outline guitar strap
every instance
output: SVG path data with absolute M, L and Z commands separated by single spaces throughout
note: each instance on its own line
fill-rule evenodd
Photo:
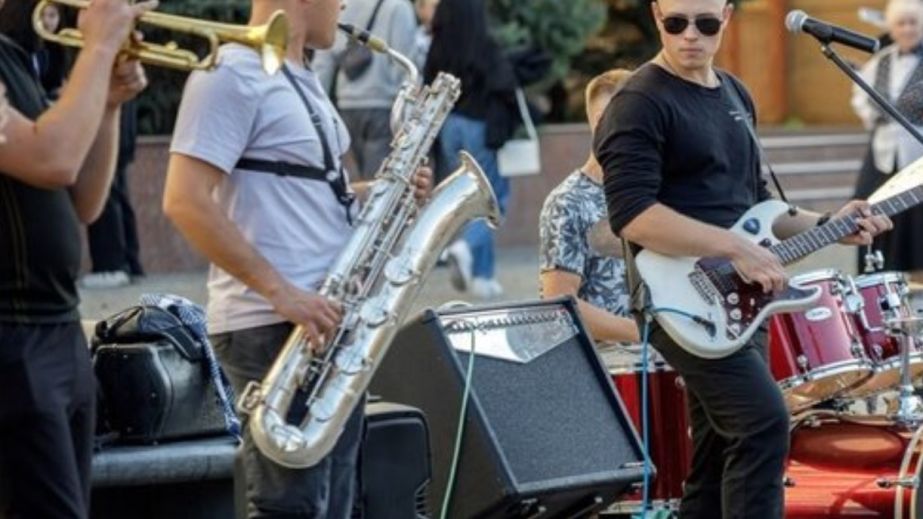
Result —
M 721 87 L 727 94 L 739 116 L 744 122 L 747 130 L 756 148 L 760 164 L 765 165 L 769 172 L 774 185 L 782 201 L 790 206 L 794 211 L 794 206 L 789 202 L 769 160 L 761 141 L 754 127 L 752 114 L 746 108 L 741 94 L 733 80 L 727 73 L 716 71 L 721 81 Z M 756 174 L 756 182 L 758 183 L 761 178 L 761 171 Z M 754 194 L 758 193 L 758 184 L 754 187 L 755 189 Z

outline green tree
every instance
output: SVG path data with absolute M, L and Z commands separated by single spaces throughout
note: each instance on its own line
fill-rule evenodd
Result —
M 489 8 L 494 24 L 494 32 L 499 42 L 505 47 L 536 46 L 549 53 L 553 61 L 547 80 L 547 84 L 564 78 L 570 69 L 571 61 L 584 50 L 589 39 L 605 26 L 607 18 L 607 6 L 605 0 L 489 0 Z

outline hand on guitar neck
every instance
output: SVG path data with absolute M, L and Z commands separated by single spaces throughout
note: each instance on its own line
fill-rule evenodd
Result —
M 733 247 L 728 257 L 741 277 L 749 283 L 758 283 L 763 289 L 764 293 L 780 294 L 787 287 L 787 276 L 779 257 L 764 246 L 756 244 L 737 234 L 732 234 Z M 858 231 L 839 240 L 838 243 L 845 245 L 869 245 L 874 237 L 893 228 L 891 220 L 884 214 L 873 215 L 870 203 L 860 200 L 853 200 L 846 204 L 829 219 L 838 219 L 853 215 L 860 216 L 856 220 Z M 794 236 L 815 226 L 820 215 L 798 209 L 796 216 L 782 215 L 772 228 L 781 239 Z
M 831 219 L 837 219 L 844 218 L 851 215 L 858 215 L 861 217 L 855 220 L 860 230 L 853 234 L 847 236 L 839 241 L 840 244 L 849 245 L 870 245 L 875 236 L 893 229 L 893 223 L 887 215 L 883 214 L 873 214 L 872 207 L 867 201 L 859 200 L 852 200 L 842 207 Z

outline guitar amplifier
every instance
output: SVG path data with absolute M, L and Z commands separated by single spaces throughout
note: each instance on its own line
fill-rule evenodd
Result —
M 550 517 L 583 517 L 603 508 L 643 475 L 642 450 L 638 437 L 571 299 L 427 311 L 401 329 L 371 384 L 373 394 L 422 409 L 429 423 L 433 457 L 433 481 L 429 494 L 429 509 L 438 517 L 445 496 L 456 438 L 468 364 L 473 359 L 471 387 L 458 466 L 447 516 L 467 518 Z

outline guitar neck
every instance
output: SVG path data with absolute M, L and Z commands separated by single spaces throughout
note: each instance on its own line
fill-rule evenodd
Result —
M 831 220 L 823 225 L 811 229 L 773 245 L 770 249 L 780 259 L 783 264 L 789 264 L 799 260 L 816 251 L 855 233 L 859 230 L 858 221 L 860 215 L 852 214 L 843 217 Z M 923 186 L 918 186 L 876 204 L 872 205 L 872 213 L 890 216 L 898 214 L 914 206 L 923 201 Z

